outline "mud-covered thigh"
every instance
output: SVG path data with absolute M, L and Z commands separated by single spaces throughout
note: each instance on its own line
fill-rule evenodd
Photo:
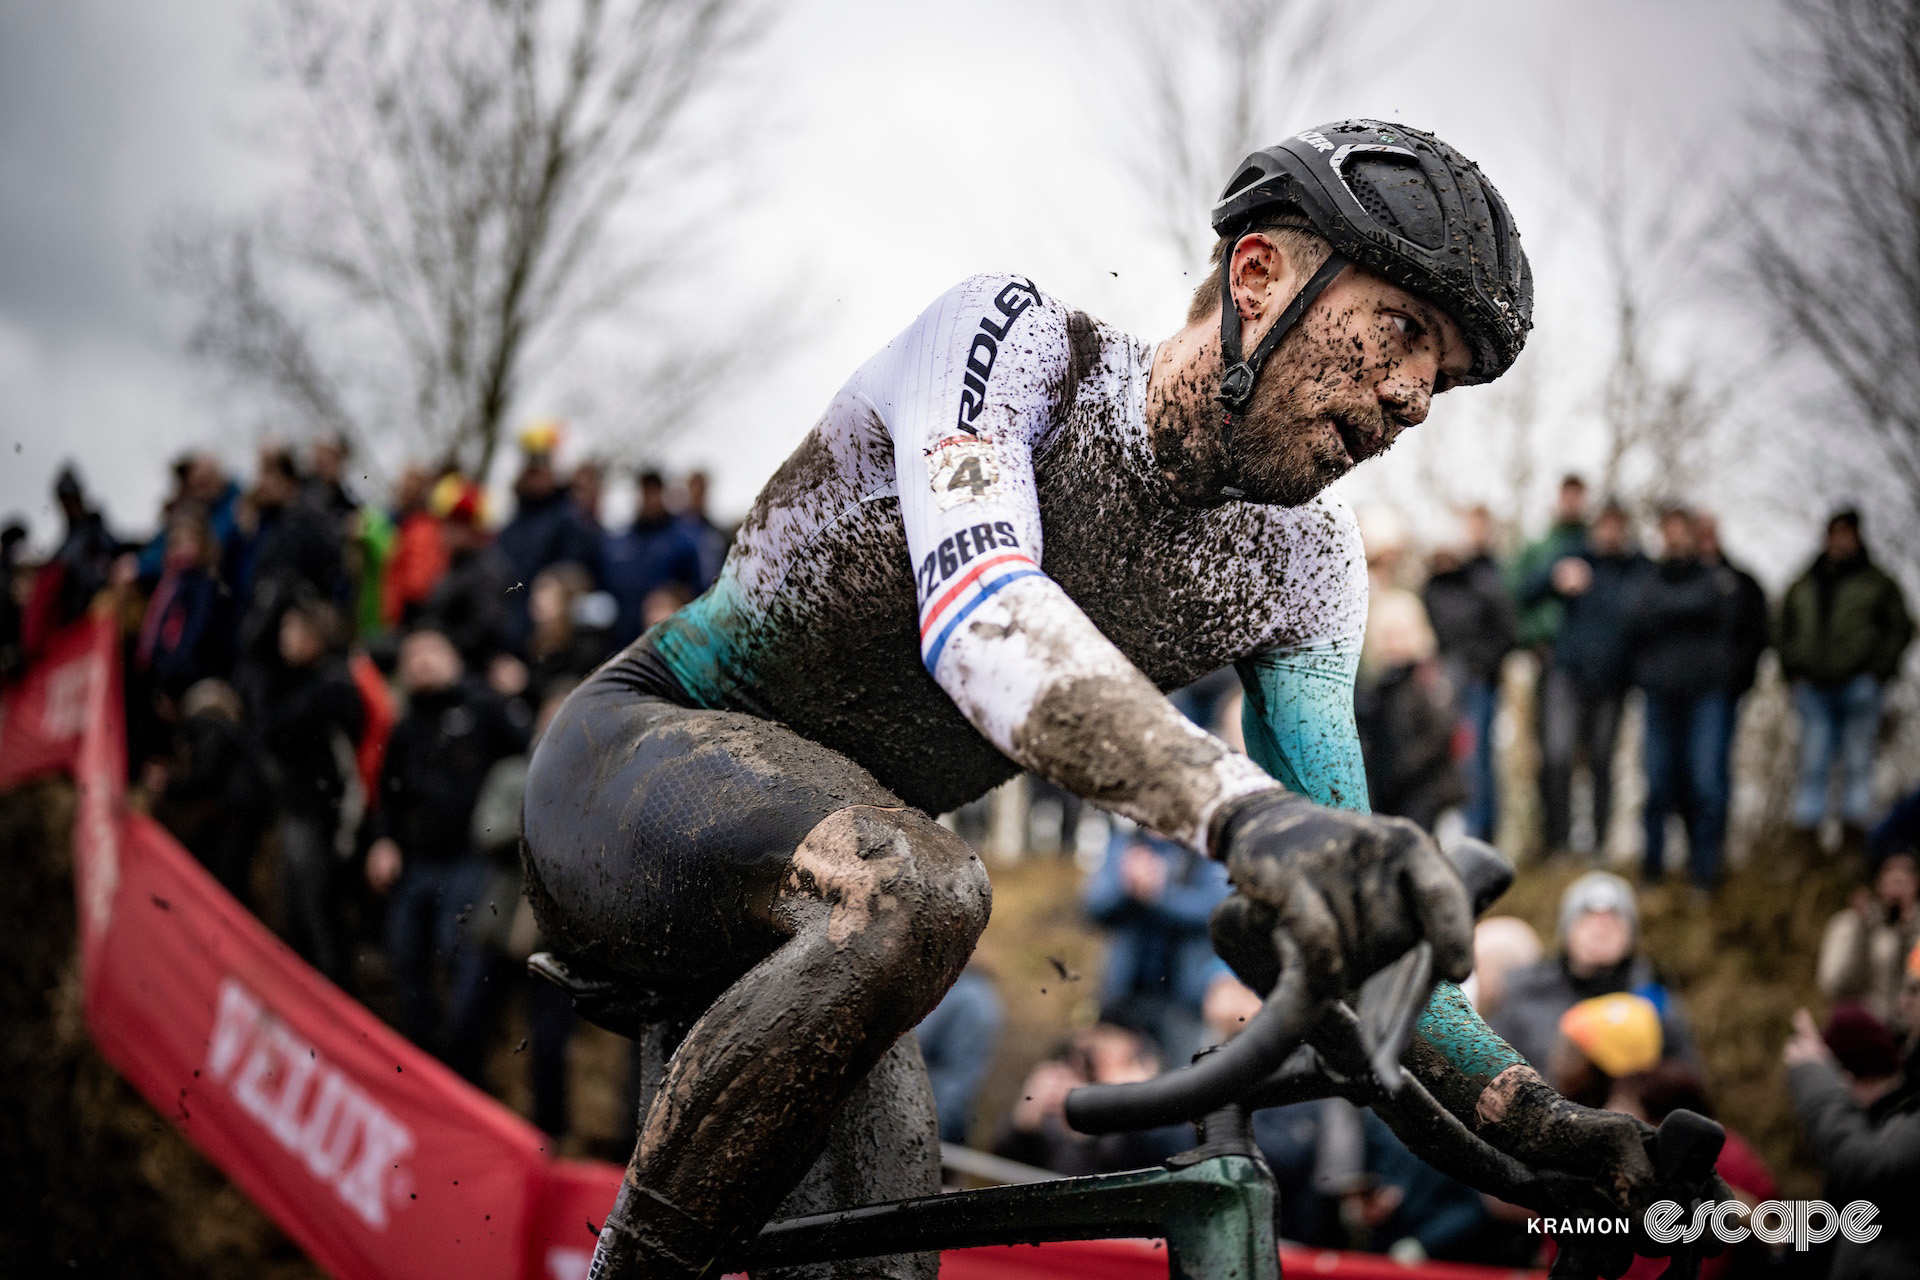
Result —
M 852 805 L 898 806 L 900 801 L 851 760 L 772 722 L 737 713 L 692 709 L 595 679 L 574 692 L 544 736 L 532 761 L 524 813 L 529 890 L 548 945 L 577 960 L 630 975 L 681 1003 L 699 1007 L 779 945 L 787 935 L 771 910 L 798 843 L 825 816 Z

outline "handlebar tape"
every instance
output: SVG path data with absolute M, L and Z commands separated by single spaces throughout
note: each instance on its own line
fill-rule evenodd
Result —
M 1282 964 L 1280 979 L 1260 1010 L 1234 1038 L 1191 1065 L 1143 1082 L 1115 1085 L 1087 1085 L 1068 1093 L 1064 1114 L 1070 1127 L 1084 1134 L 1099 1135 L 1189 1121 L 1240 1098 L 1278 1069 L 1302 1042 L 1321 1010 L 1308 994 L 1305 967 L 1295 942 L 1283 931 L 1275 931 L 1275 941 Z M 1488 843 L 1464 838 L 1447 851 L 1479 914 L 1506 890 L 1514 876 L 1511 865 Z

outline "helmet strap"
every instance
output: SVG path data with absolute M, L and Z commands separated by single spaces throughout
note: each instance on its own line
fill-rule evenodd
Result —
M 1241 238 L 1237 236 L 1221 263 L 1221 382 L 1215 400 L 1223 406 L 1222 441 L 1226 455 L 1231 456 L 1234 430 L 1250 408 L 1262 369 L 1281 341 L 1348 263 L 1348 259 L 1333 251 L 1281 313 L 1251 355 L 1243 357 L 1241 349 L 1242 326 L 1231 284 L 1232 263 Z M 1244 497 L 1242 490 L 1224 486 L 1221 493 L 1232 498 Z

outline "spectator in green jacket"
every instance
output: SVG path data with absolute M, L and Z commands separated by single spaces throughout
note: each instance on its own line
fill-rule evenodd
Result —
M 1793 820 L 1802 829 L 1816 828 L 1828 814 L 1829 777 L 1837 755 L 1843 773 L 1842 820 L 1849 827 L 1864 828 L 1872 812 L 1871 776 L 1884 684 L 1895 675 L 1914 630 L 1899 584 L 1872 562 L 1862 541 L 1860 514 L 1848 508 L 1830 518 L 1823 553 L 1785 595 L 1775 629 L 1775 642 L 1785 675 L 1794 683 L 1795 706 L 1802 725 L 1801 773 Z
M 1507 567 L 1506 582 L 1509 594 L 1518 600 L 1527 584 L 1554 563 L 1584 547 L 1587 534 L 1586 512 L 1588 491 L 1585 481 L 1576 474 L 1567 474 L 1561 482 L 1554 509 L 1553 522 L 1544 535 L 1526 546 Z M 1551 646 L 1556 638 L 1563 614 L 1562 602 L 1551 594 L 1519 609 L 1517 640 L 1518 647 L 1542 649 Z

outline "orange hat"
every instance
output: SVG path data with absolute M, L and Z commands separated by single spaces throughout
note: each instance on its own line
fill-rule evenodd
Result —
M 1627 993 L 1616 993 L 1583 1000 L 1563 1013 L 1559 1026 L 1561 1033 L 1600 1069 L 1615 1078 L 1647 1070 L 1660 1060 L 1663 1044 L 1659 1014 L 1653 1003 L 1644 997 Z
M 449 522 L 479 526 L 484 524 L 486 516 L 486 503 L 484 490 L 458 473 L 451 473 L 442 477 L 434 486 L 431 492 L 429 506 L 435 516 Z
M 521 430 L 518 436 L 518 444 L 522 453 L 531 457 L 550 455 L 557 451 L 565 430 L 564 423 L 554 418 L 543 418 L 530 423 Z

